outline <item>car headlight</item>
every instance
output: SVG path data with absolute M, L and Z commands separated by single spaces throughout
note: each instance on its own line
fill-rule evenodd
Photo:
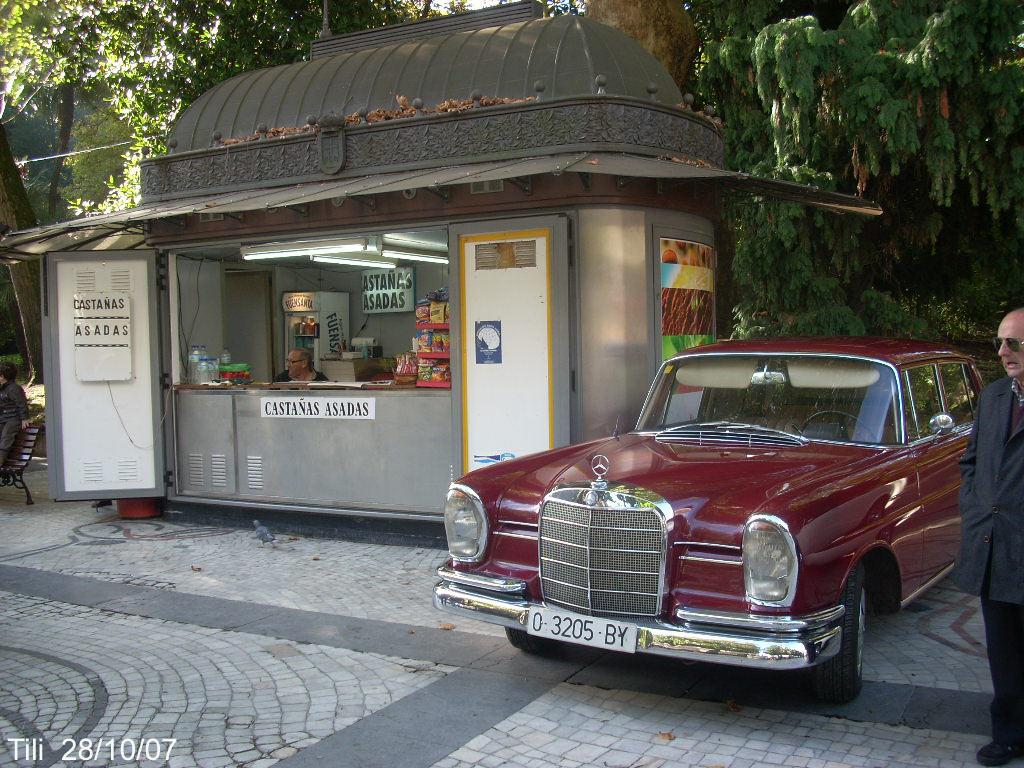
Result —
M 477 562 L 483 556 L 487 537 L 487 523 L 482 502 L 472 490 L 464 486 L 452 485 L 447 495 L 444 512 L 445 526 L 449 552 L 455 560 Z
M 795 542 L 784 522 L 771 516 L 757 515 L 748 520 L 744 529 L 742 543 L 742 555 L 746 596 L 751 602 L 778 605 L 791 605 L 795 592 L 798 569 L 798 556 Z

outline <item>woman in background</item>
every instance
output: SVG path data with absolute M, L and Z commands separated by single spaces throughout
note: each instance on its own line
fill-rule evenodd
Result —
M 0 466 L 5 461 L 8 453 L 19 431 L 29 426 L 29 415 L 26 395 L 22 387 L 16 383 L 17 367 L 13 362 L 3 361 L 0 365 Z

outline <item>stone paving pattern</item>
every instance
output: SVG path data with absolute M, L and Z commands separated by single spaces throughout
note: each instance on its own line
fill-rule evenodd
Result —
M 126 765 L 215 768 L 226 766 L 301 768 L 311 765 L 371 765 L 365 746 L 358 763 L 313 750 L 355 733 L 352 724 L 369 727 L 407 697 L 436 695 L 437 722 L 473 716 L 473 702 L 438 684 L 457 667 L 435 661 L 426 650 L 401 657 L 139 615 L 4 591 L 0 585 L 0 737 L 40 735 L 56 750 L 64 739 L 178 739 L 169 760 L 63 762 L 48 748 L 40 760 L 14 760 L 10 742 L 0 742 L 1 768 L 40 768 L 51 765 Z M 45 470 L 28 474 L 37 505 L 25 506 L 20 492 L 0 488 L 0 564 L 90 580 L 78 583 L 135 585 L 148 595 L 158 591 L 269 606 L 312 612 L 324 616 L 388 622 L 395 634 L 414 642 L 417 632 L 450 632 L 452 647 L 475 639 L 515 662 L 500 628 L 439 613 L 430 604 L 435 568 L 444 558 L 442 550 L 281 536 L 274 547 L 261 545 L 251 531 L 178 524 L 162 520 L 122 520 L 109 508 L 94 509 L 86 502 L 58 504 L 45 499 Z M 715 702 L 603 683 L 599 686 L 572 680 L 571 671 L 442 751 L 439 760 L 409 753 L 401 764 L 441 768 L 554 766 L 746 768 L 751 766 L 949 768 L 972 765 L 985 734 L 892 725 L 871 716 L 871 701 L 858 719 Z M 864 679 L 903 686 L 950 701 L 959 691 L 974 708 L 991 691 L 977 600 L 958 592 L 947 581 L 900 615 L 869 618 Z M 382 720 L 377 739 L 388 740 L 387 729 L 402 727 Z

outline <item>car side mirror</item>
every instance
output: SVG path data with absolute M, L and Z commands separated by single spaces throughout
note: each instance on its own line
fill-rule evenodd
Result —
M 950 414 L 945 412 L 940 412 L 931 417 L 929 421 L 929 426 L 935 436 L 944 435 L 952 431 L 956 424 L 954 417 Z

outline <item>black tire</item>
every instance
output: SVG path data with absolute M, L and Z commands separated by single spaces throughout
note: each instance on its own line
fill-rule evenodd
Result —
M 864 585 L 864 567 L 859 562 L 845 585 L 843 593 L 843 604 L 846 610 L 843 617 L 841 647 L 835 656 L 812 669 L 814 694 L 819 700 L 834 703 L 845 703 L 854 700 L 858 695 L 862 686 L 863 647 L 866 611 L 866 593 Z
M 505 630 L 509 642 L 516 648 L 526 653 L 545 656 L 557 654 L 561 649 L 562 644 L 555 640 L 533 636 L 522 630 L 507 628 Z

